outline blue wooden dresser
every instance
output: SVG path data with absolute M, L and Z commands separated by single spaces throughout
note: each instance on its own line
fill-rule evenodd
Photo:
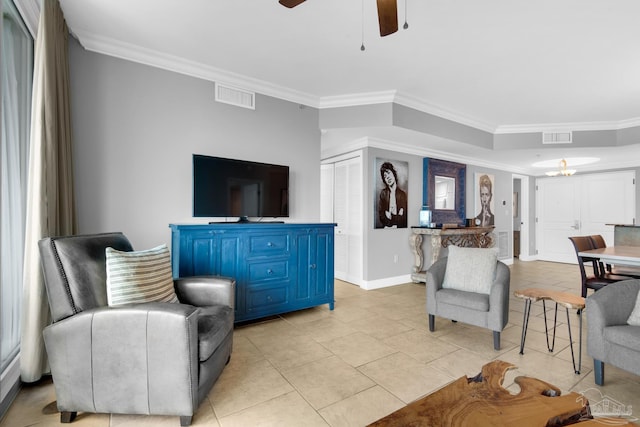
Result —
M 314 223 L 295 224 L 275 223 L 221 223 L 196 225 L 190 224 L 169 224 L 172 231 L 172 265 L 174 278 L 201 275 L 220 275 L 236 278 L 236 298 L 235 317 L 236 323 L 328 303 L 330 310 L 334 308 L 334 224 Z

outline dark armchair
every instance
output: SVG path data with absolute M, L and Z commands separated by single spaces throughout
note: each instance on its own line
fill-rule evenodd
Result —
M 105 248 L 129 252 L 133 250 L 129 240 L 121 233 L 100 234 L 42 239 L 39 244 L 44 276 L 53 323 L 44 330 L 44 338 L 62 422 L 72 422 L 78 412 L 171 415 L 180 416 L 181 426 L 190 425 L 193 415 L 212 387 L 230 358 L 233 339 L 235 280 L 227 278 L 207 276 L 174 280 L 174 287 L 180 303 L 154 302 L 109 307 L 106 287 Z

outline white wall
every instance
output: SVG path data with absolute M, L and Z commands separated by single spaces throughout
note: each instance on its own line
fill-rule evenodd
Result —
M 162 243 L 170 243 L 169 222 L 205 222 L 210 219 L 192 218 L 192 153 L 251 160 L 290 166 L 290 215 L 289 222 L 319 221 L 320 203 L 320 135 L 317 110 L 281 100 L 260 95 L 256 96 L 256 111 L 214 102 L 214 83 L 203 80 L 86 51 L 74 39 L 70 44 L 71 97 L 76 191 L 80 233 L 122 231 L 128 236 L 135 248 L 141 249 Z

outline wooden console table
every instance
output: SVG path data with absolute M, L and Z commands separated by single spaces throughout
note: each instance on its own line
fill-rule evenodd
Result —
M 462 247 L 473 247 L 486 248 L 494 246 L 494 227 L 471 227 L 449 228 L 439 228 L 417 227 L 413 226 L 410 238 L 410 246 L 415 258 L 415 262 L 412 270 L 411 279 L 415 282 L 426 282 L 426 269 L 434 263 L 440 256 L 441 248 L 445 248 L 451 245 Z M 424 264 L 423 241 L 423 236 L 427 236 L 430 241 L 431 256 L 429 264 L 425 267 Z
M 594 418 L 587 398 L 573 391 L 562 396 L 560 389 L 544 381 L 535 378 L 519 376 L 513 381 L 521 387 L 519 394 L 512 394 L 502 386 L 506 371 L 515 366 L 504 361 L 496 360 L 484 365 L 480 374 L 472 378 L 462 377 L 446 386 L 425 397 L 415 401 L 370 425 L 377 427 L 403 427 L 408 426 L 445 427 L 480 426 L 484 427 L 539 426 L 556 427 L 570 425 L 575 425 L 581 427 L 614 425 L 618 427 L 637 425 L 623 418 Z

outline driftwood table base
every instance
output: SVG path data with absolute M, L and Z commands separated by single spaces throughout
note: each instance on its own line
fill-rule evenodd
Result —
M 501 361 L 494 361 L 482 367 L 482 372 L 474 378 L 462 377 L 439 390 L 375 422 L 370 426 L 439 426 L 453 427 L 466 426 L 480 427 L 511 426 L 546 426 L 551 427 L 578 424 L 582 426 L 602 426 L 603 419 L 592 419 L 587 398 L 575 392 L 562 395 L 557 387 L 538 379 L 527 377 L 518 377 L 514 380 L 520 387 L 520 393 L 514 395 L 502 387 L 505 373 L 515 365 Z M 615 426 L 636 426 L 622 419 L 615 419 Z

